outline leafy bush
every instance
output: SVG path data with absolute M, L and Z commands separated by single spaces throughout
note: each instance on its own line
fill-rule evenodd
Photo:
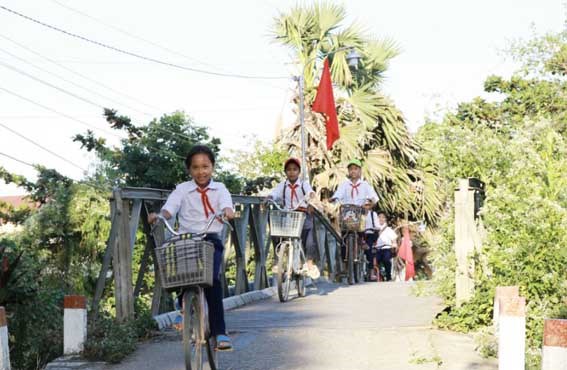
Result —
M 448 113 L 440 123 L 429 123 L 420 130 L 418 136 L 425 149 L 425 160 L 436 166 L 444 182 L 444 195 L 446 206 L 437 234 L 432 236 L 429 244 L 435 248 L 433 254 L 438 290 L 449 307 L 435 320 L 439 326 L 465 332 L 474 331 L 491 325 L 494 294 L 496 286 L 518 285 L 522 296 L 526 297 L 527 355 L 526 366 L 531 369 L 538 368 L 544 318 L 566 316 L 567 307 L 567 179 L 564 175 L 567 171 L 567 106 L 565 102 L 567 69 L 555 76 L 545 75 L 535 67 L 546 62 L 537 56 L 543 51 L 562 50 L 567 43 L 567 32 L 557 37 L 531 41 L 523 48 L 515 47 L 519 60 L 526 61 L 528 76 L 515 76 L 508 80 L 491 76 L 485 84 L 486 91 L 500 93 L 498 102 L 490 103 L 478 98 L 460 105 L 455 113 Z M 475 262 L 474 278 L 476 291 L 470 301 L 457 308 L 455 304 L 455 273 L 453 192 L 458 178 L 476 177 L 485 182 L 487 196 L 479 223 L 485 234 L 481 248 L 469 257 Z M 561 43 L 558 48 L 541 47 L 550 43 Z
M 117 363 L 136 350 L 138 340 L 148 338 L 157 327 L 150 313 L 146 311 L 138 315 L 137 319 L 122 323 L 118 323 L 111 317 L 107 315 L 103 315 L 97 322 L 89 326 L 87 341 L 85 345 L 84 357 L 91 360 L 105 361 L 112 363 Z

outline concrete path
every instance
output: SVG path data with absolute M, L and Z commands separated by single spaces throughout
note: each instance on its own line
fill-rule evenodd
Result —
M 415 297 L 410 294 L 410 283 L 368 283 L 351 287 L 322 283 L 315 288 L 310 289 L 306 298 L 294 299 L 284 304 L 279 303 L 277 297 L 227 312 L 227 325 L 233 336 L 235 352 L 219 354 L 221 370 L 368 370 L 413 370 L 443 369 L 452 370 L 494 370 L 498 367 L 494 360 L 484 360 L 474 352 L 474 343 L 469 336 L 435 330 L 430 327 L 431 321 L 440 308 L 440 301 L 434 297 Z M 171 334 L 150 343 L 142 344 L 137 352 L 121 365 L 106 366 L 105 370 L 143 370 L 148 369 L 183 370 L 182 349 L 179 335 Z

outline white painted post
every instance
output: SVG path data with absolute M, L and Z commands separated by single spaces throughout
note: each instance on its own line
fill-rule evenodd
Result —
M 9 370 L 11 369 L 9 353 L 9 340 L 7 322 L 5 308 L 0 306 L 0 366 L 0 370 Z
M 567 369 L 567 320 L 563 319 L 546 319 L 544 323 L 544 333 L 542 355 L 542 370 L 563 370 Z
M 72 295 L 64 296 L 64 355 L 78 354 L 83 351 L 87 336 L 87 319 L 86 300 L 85 296 Z
M 525 297 L 508 297 L 506 298 L 501 298 L 499 304 L 499 327 L 498 346 L 499 370 L 525 370 Z
M 493 318 L 493 322 L 494 332 L 497 337 L 498 334 L 498 325 L 500 308 L 499 304 L 500 299 L 503 298 L 519 297 L 519 286 L 498 286 L 496 288 L 494 300 Z
M 473 277 L 475 268 L 474 261 L 470 258 L 472 253 L 481 246 L 480 236 L 478 232 L 474 216 L 474 189 L 470 188 L 468 179 L 459 179 L 459 189 L 455 193 L 455 252 L 457 261 L 456 276 L 456 303 L 458 307 L 469 300 L 474 293 L 474 281 Z

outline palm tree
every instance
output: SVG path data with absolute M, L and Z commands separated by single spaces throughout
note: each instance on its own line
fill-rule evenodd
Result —
M 355 23 L 341 28 L 346 16 L 345 7 L 328 3 L 319 3 L 312 5 L 295 7 L 275 19 L 274 33 L 276 41 L 289 47 L 299 60 L 299 73 L 304 73 L 305 83 L 305 124 L 307 136 L 307 148 L 308 170 L 313 183 L 318 189 L 326 188 L 333 190 L 345 178 L 347 162 L 354 157 L 363 160 L 363 176 L 375 187 L 381 197 L 380 206 L 391 213 L 398 214 L 410 213 L 413 217 L 434 220 L 439 204 L 439 198 L 435 192 L 436 180 L 434 169 L 419 167 L 419 148 L 408 131 L 401 113 L 388 98 L 381 93 L 380 87 L 390 60 L 399 54 L 400 50 L 392 40 L 374 38 L 366 35 L 361 26 Z M 335 85 L 335 93 L 340 129 L 340 138 L 329 152 L 326 148 L 325 117 L 311 111 L 310 107 L 315 95 L 321 64 L 325 56 L 329 58 L 332 79 Z M 299 155 L 300 125 L 297 121 L 291 128 L 282 134 L 279 141 L 291 154 Z M 351 71 L 346 60 L 347 47 L 354 48 L 362 57 L 357 69 Z M 299 100 L 297 94 L 293 99 L 296 104 Z

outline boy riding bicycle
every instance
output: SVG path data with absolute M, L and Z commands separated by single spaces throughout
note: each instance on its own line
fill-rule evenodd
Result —
M 284 164 L 284 171 L 286 175 L 286 179 L 277 185 L 267 198 L 282 204 L 284 210 L 294 210 L 306 212 L 306 216 L 301 237 L 307 261 L 307 273 L 310 277 L 315 279 L 319 277 L 320 273 L 314 261 L 317 257 L 317 250 L 313 235 L 313 217 L 306 200 L 315 195 L 314 191 L 308 182 L 304 182 L 299 179 L 301 168 L 300 161 L 295 158 L 289 158 Z
M 377 194 L 370 184 L 364 180 L 361 179 L 362 173 L 362 164 L 360 160 L 353 159 L 347 164 L 348 174 L 348 179 L 342 182 L 330 200 L 332 202 L 337 200 L 344 204 L 350 204 L 362 207 L 367 211 L 372 209 L 379 199 Z M 346 252 L 342 247 L 341 253 L 344 259 L 345 258 Z
M 229 220 L 234 218 L 233 203 L 229 192 L 223 184 L 212 180 L 215 161 L 215 156 L 211 149 L 202 145 L 195 145 L 189 152 L 185 160 L 185 165 L 193 180 L 179 184 L 169 196 L 160 214 L 169 220 L 177 216 L 180 233 L 198 233 L 204 229 L 210 216 L 221 210 L 225 218 Z M 209 310 L 209 323 L 211 334 L 216 340 L 217 350 L 228 350 L 232 349 L 232 343 L 226 332 L 223 302 L 223 295 L 219 276 L 224 247 L 219 235 L 223 228 L 223 223 L 217 220 L 211 225 L 205 239 L 214 245 L 213 287 L 205 288 L 205 295 Z M 150 224 L 154 223 L 157 219 L 156 213 L 150 213 L 147 218 Z

